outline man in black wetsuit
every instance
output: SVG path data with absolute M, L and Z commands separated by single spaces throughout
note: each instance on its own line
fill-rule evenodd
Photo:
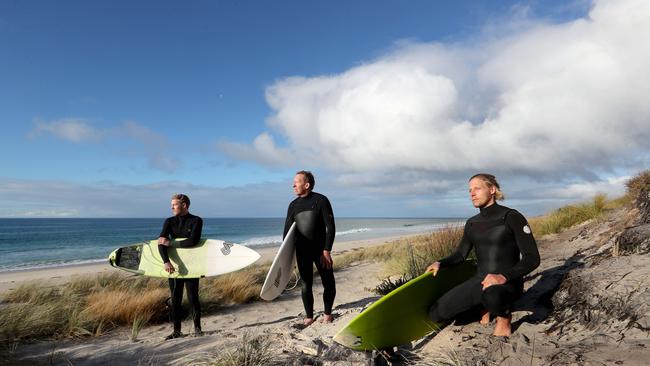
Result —
M 164 262 L 164 268 L 170 275 L 174 273 L 175 269 L 168 256 L 168 248 L 171 243 L 170 239 L 181 238 L 187 238 L 177 243 L 181 247 L 192 247 L 197 245 L 200 241 L 203 223 L 201 218 L 189 213 L 190 200 L 188 196 L 183 194 L 177 194 L 172 196 L 171 205 L 173 216 L 165 220 L 162 230 L 159 236 L 158 245 L 159 252 Z M 181 321 L 183 288 L 187 287 L 187 294 L 192 310 L 195 332 L 196 335 L 202 335 L 200 319 L 201 312 L 198 292 L 199 282 L 199 278 L 169 278 L 169 284 L 171 292 L 172 304 L 172 318 L 174 326 L 173 332 L 165 339 L 171 339 L 181 337 Z
M 474 247 L 478 266 L 475 276 L 446 293 L 429 309 L 429 316 L 435 322 L 442 322 L 451 320 L 457 315 L 480 305 L 484 308 L 481 324 L 488 324 L 491 315 L 497 318 L 493 336 L 511 336 L 511 313 L 513 302 L 523 294 L 523 277 L 534 270 L 541 263 L 536 243 L 526 219 L 517 211 L 497 204 L 495 200 L 503 200 L 503 195 L 495 177 L 489 174 L 477 174 L 469 180 L 469 192 L 474 206 L 480 209 L 480 213 L 467 220 L 464 230 L 464 234 L 459 246 L 453 254 L 429 266 L 426 270 L 435 274 L 446 267 L 462 262 Z
M 333 245 L 335 234 L 335 223 L 331 205 L 326 196 L 313 191 L 315 180 L 313 174 L 308 171 L 300 171 L 295 174 L 293 186 L 294 192 L 298 197 L 290 203 L 286 218 L 283 238 L 286 236 L 293 222 L 296 222 L 296 229 L 295 241 L 297 265 L 303 283 L 302 288 L 302 298 L 305 310 L 304 325 L 310 325 L 314 322 L 313 309 L 314 300 L 312 291 L 313 277 L 313 263 L 315 264 L 322 281 L 324 289 L 323 298 L 325 315 L 321 321 L 333 322 L 332 309 L 336 291 L 334 276 L 332 267 L 333 263 L 330 253 Z

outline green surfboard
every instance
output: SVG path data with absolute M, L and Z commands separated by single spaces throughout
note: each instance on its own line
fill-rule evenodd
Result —
M 441 269 L 435 277 L 430 273 L 426 273 L 401 286 L 372 304 L 352 320 L 334 336 L 334 341 L 355 350 L 369 350 L 382 349 L 405 344 L 418 339 L 434 331 L 439 330 L 442 325 L 432 322 L 428 317 L 428 308 L 440 297 L 446 292 L 468 279 L 475 273 L 475 262 L 467 261 L 455 266 Z

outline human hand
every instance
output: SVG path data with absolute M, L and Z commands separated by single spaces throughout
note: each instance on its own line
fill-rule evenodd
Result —
M 506 283 L 507 279 L 503 275 L 499 274 L 487 274 L 481 283 L 483 286 L 482 290 L 484 290 L 491 286 L 496 285 L 501 285 Z
M 430 272 L 434 275 L 432 276 L 436 276 L 440 268 L 440 262 L 434 262 L 426 268 L 425 273 L 428 272 Z
M 167 263 L 164 263 L 164 270 L 170 274 L 171 274 L 176 271 L 175 270 L 174 266 L 169 262 L 165 262 Z
M 321 266 L 326 269 L 331 269 L 333 265 L 333 260 L 331 256 L 330 251 L 326 250 L 324 250 L 322 255 L 320 259 L 321 261 Z

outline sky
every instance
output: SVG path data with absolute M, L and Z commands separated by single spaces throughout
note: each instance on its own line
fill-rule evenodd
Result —
M 0 217 L 163 217 L 169 215 L 169 197 L 177 191 L 192 197 L 191 211 L 205 217 L 282 217 L 292 197 L 291 182 L 296 170 L 308 169 L 316 174 L 316 191 L 327 195 L 339 217 L 469 217 L 476 212 L 467 196 L 467 179 L 478 171 L 496 174 L 507 198 L 503 204 L 534 216 L 568 203 L 585 201 L 602 192 L 614 197 L 623 193 L 625 180 L 650 166 L 650 2 L 642 0 L 511 1 L 137 1 L 0 1 L 0 126 L 2 130 L 0 188 Z

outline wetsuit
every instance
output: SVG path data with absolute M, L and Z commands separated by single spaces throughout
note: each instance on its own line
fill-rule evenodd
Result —
M 481 305 L 492 315 L 504 317 L 510 314 L 514 301 L 523 294 L 523 277 L 535 269 L 541 263 L 536 243 L 525 218 L 518 211 L 496 204 L 480 209 L 479 214 L 467 220 L 461 242 L 454 253 L 440 261 L 440 270 L 461 262 L 466 258 L 472 248 L 475 249 L 477 260 L 477 273 L 470 279 L 447 292 L 429 309 L 429 316 L 434 322 L 449 321 L 459 314 Z M 493 285 L 483 291 L 481 282 L 487 274 L 502 274 L 508 281 L 502 285 Z
M 190 305 L 191 305 L 195 330 L 200 331 L 201 327 L 200 320 L 201 311 L 198 293 L 199 282 L 199 278 L 187 278 L 183 279 L 169 278 L 169 282 L 172 298 L 172 318 L 174 326 L 174 333 L 180 333 L 181 327 L 182 302 L 183 288 L 187 288 L 187 294 Z M 200 241 L 203 223 L 202 218 L 188 213 L 183 216 L 174 216 L 166 219 L 159 237 L 164 237 L 169 239 L 182 238 L 187 238 L 179 242 L 180 246 L 185 248 L 197 245 Z M 168 250 L 168 246 L 158 245 L 159 251 L 164 263 L 169 262 Z
M 297 265 L 303 283 L 302 288 L 302 298 L 307 318 L 313 318 L 313 295 L 312 291 L 313 279 L 313 263 L 315 264 L 322 281 L 324 289 L 323 298 L 325 315 L 331 314 L 333 304 L 336 292 L 333 268 L 326 269 L 322 267 L 320 259 L 324 250 L 331 251 L 335 235 L 335 223 L 331 205 L 326 196 L 315 192 L 311 192 L 305 197 L 299 197 L 290 203 L 286 218 L 283 237 L 286 236 L 293 222 L 296 222 L 296 229 L 295 241 Z

